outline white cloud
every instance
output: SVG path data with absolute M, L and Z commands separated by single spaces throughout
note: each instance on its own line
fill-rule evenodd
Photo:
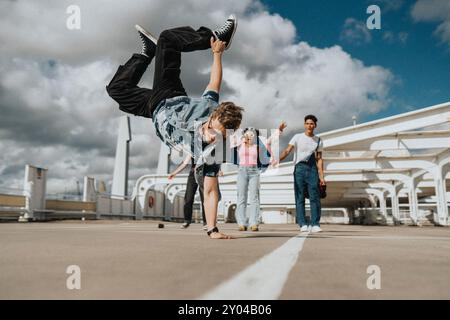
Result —
M 351 44 L 358 45 L 369 43 L 372 41 L 372 36 L 370 32 L 367 27 L 365 22 L 357 20 L 354 18 L 347 18 L 344 23 L 343 29 L 342 29 L 340 37 L 341 41 L 344 41 Z
M 223 100 L 232 100 L 246 108 L 244 125 L 273 128 L 282 119 L 289 121 L 289 134 L 301 130 L 305 113 L 315 113 L 319 118 L 320 131 L 351 124 L 351 116 L 375 113 L 387 106 L 392 73 L 379 66 L 367 66 L 353 58 L 340 47 L 316 48 L 304 42 L 296 43 L 296 29 L 292 22 L 276 14 L 271 14 L 256 0 L 241 0 L 217 2 L 203 0 L 171 1 L 135 1 L 131 2 L 99 0 L 95 1 L 77 1 L 82 13 L 82 30 L 70 31 L 65 28 L 66 8 L 73 1 L 49 1 L 45 2 L 3 1 L 0 5 L 0 107 L 2 115 L 0 119 L 0 185 L 21 185 L 24 165 L 28 163 L 49 168 L 49 193 L 64 191 L 74 178 L 81 180 L 84 175 L 94 176 L 109 183 L 113 172 L 117 119 L 121 114 L 116 103 L 107 96 L 105 88 L 117 67 L 139 48 L 139 42 L 133 27 L 134 23 L 141 23 L 157 34 L 166 27 L 179 25 L 208 26 L 219 26 L 231 11 L 240 17 L 239 28 L 230 50 L 224 56 L 224 90 L 221 96 Z M 131 117 L 133 137 L 130 150 L 130 179 L 133 180 L 145 173 L 151 173 L 156 166 L 160 144 L 149 119 Z M 206 86 L 211 59 L 209 51 L 183 54 L 182 79 L 189 93 L 193 95 L 200 94 Z M 153 67 L 149 67 L 141 86 L 151 86 Z M 361 41 L 367 41 L 367 35 L 363 35 Z M 349 25 L 359 25 L 351 20 Z
M 418 22 L 438 22 L 439 24 L 435 30 L 434 34 L 441 39 L 442 42 L 447 44 L 450 49 L 450 1 L 444 0 L 418 0 L 413 7 L 411 14 L 414 20 Z
M 122 115 L 114 102 L 107 95 L 104 88 L 111 75 L 111 70 L 116 67 L 109 61 L 99 61 L 75 67 L 65 64 L 55 64 L 49 70 L 47 62 L 42 63 L 14 58 L 10 64 L 2 66 L 2 76 L 0 76 L 0 87 L 4 93 L 0 95 L 0 102 L 2 113 L 0 120 L 0 144 L 3 156 L 0 166 L 0 173 L 12 166 L 16 172 L 10 181 L 15 185 L 22 182 L 25 164 L 31 164 L 49 168 L 49 192 L 68 189 L 64 182 L 64 177 L 77 177 L 82 180 L 83 175 L 92 175 L 107 182 L 113 172 L 115 141 L 117 135 L 118 117 Z M 134 136 L 131 146 L 131 156 L 130 163 L 147 168 L 156 165 L 157 153 L 148 151 L 159 148 L 159 142 L 153 134 L 150 120 L 138 121 L 132 119 Z M 138 178 L 131 172 L 129 176 L 133 179 Z
M 240 68 L 227 69 L 225 81 L 236 93 L 231 97 L 246 107 L 245 120 L 244 124 L 271 127 L 275 127 L 280 120 L 287 120 L 291 133 L 300 130 L 303 125 L 303 116 L 309 113 L 313 113 L 318 117 L 321 130 L 350 124 L 352 115 L 374 113 L 385 107 L 389 89 L 389 82 L 392 77 L 390 72 L 380 67 L 365 67 L 361 61 L 354 59 L 339 46 L 321 49 L 310 46 L 305 41 L 285 47 L 281 53 L 284 58 L 275 70 L 262 79 L 258 78 L 248 79 L 244 67 Z

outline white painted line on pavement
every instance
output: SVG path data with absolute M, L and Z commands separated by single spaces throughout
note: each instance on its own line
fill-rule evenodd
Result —
M 307 235 L 304 233 L 292 238 L 281 246 L 265 256 L 230 279 L 221 284 L 200 298 L 202 300 L 248 300 L 252 299 L 259 300 L 269 300 L 278 299 L 287 280 L 289 274 L 296 262 L 305 242 Z

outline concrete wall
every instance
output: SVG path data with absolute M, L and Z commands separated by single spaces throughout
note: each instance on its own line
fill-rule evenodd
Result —
M 0 194 L 0 206 L 9 207 L 25 207 L 26 201 L 26 200 L 25 196 L 15 195 Z
M 57 200 L 46 200 L 46 209 L 49 210 L 53 210 L 74 211 L 91 211 L 95 212 L 96 210 L 96 202 L 83 202 L 79 201 Z
M 106 217 L 126 217 L 133 218 L 135 217 L 134 206 L 134 201 L 130 200 L 113 199 L 106 196 L 99 195 L 97 199 L 96 206 L 97 218 Z

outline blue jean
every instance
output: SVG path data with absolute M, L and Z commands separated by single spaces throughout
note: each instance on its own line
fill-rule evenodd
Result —
M 257 226 L 260 221 L 260 199 L 259 195 L 260 181 L 260 169 L 256 166 L 240 166 L 238 171 L 237 190 L 237 211 L 236 215 L 237 223 L 242 226 Z M 247 202 L 249 202 L 249 205 L 247 209 Z
M 296 207 L 296 216 L 297 222 L 300 226 L 300 227 L 308 224 L 305 216 L 305 201 L 304 188 L 308 188 L 311 213 L 311 217 L 310 226 L 320 226 L 321 208 L 319 188 L 318 186 L 319 182 L 319 178 L 318 171 L 314 154 L 310 158 L 307 163 L 301 162 L 296 164 L 294 172 L 294 184 Z

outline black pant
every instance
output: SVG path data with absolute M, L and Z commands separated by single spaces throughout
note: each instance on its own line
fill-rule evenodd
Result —
M 155 55 L 156 58 L 153 85 L 153 89 L 141 88 L 137 86 L 143 74 L 154 57 L 149 57 L 139 54 L 135 54 L 123 65 L 119 66 L 118 70 L 109 84 L 106 88 L 108 93 L 119 105 L 120 110 L 140 116 L 152 118 L 153 113 L 160 101 L 177 96 L 183 96 L 187 95 L 180 78 L 181 52 L 187 52 L 206 49 L 210 48 L 210 38 L 214 35 L 210 29 L 203 27 L 199 28 L 197 31 L 190 27 L 180 27 L 163 31 L 160 35 L 157 45 Z
M 184 208 L 184 216 L 185 222 L 191 223 L 192 219 L 193 209 L 194 200 L 196 192 L 198 188 L 198 185 L 195 179 L 195 170 L 191 168 L 188 178 L 185 197 Z M 206 219 L 204 207 L 204 198 L 202 190 L 200 190 L 201 205 L 202 213 L 203 223 L 206 224 Z

